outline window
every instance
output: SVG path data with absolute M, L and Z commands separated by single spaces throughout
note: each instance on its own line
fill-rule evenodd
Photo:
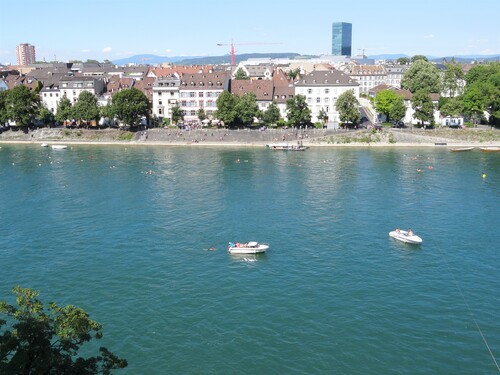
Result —
M 198 95 L 201 99 L 202 98 L 204 97 L 204 93 L 203 92 L 199 92 Z
M 163 114 L 163 109 L 161 108 L 158 109 L 158 114 L 161 115 Z
M 162 92 L 160 92 L 162 91 L 158 92 L 158 96 L 162 96 Z
M 321 98 L 320 97 L 316 97 L 316 103 L 321 103 Z
M 329 89 L 327 88 L 324 90 L 325 94 L 329 94 Z
M 197 95 L 194 95 L 197 93 L 193 92 L 190 92 L 189 95 L 192 99 L 193 98 Z
M 307 92 L 308 94 L 312 94 L 312 89 L 308 89 Z
M 162 105 L 162 100 L 160 99 L 158 103 L 158 105 L 162 106 L 160 105 Z

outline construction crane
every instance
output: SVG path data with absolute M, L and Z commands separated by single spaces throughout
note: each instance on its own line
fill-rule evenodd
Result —
M 232 39 L 230 43 L 217 43 L 217 46 L 230 46 L 231 61 L 231 65 L 234 66 L 235 64 L 235 51 L 234 46 L 237 45 L 265 45 L 282 44 L 280 43 L 268 43 L 264 42 L 244 43 L 234 43 Z

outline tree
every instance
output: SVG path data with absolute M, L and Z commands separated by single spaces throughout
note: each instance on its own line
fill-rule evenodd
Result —
M 411 58 L 411 62 L 413 63 L 420 60 L 425 61 L 427 62 L 428 60 L 426 56 L 424 55 L 415 55 Z
M 424 90 L 418 90 L 412 97 L 412 106 L 415 112 L 413 117 L 421 121 L 422 125 L 427 122 L 433 125 L 434 123 L 434 106 L 428 91 Z
M 0 91 L 0 125 L 3 125 L 9 120 L 7 108 L 7 98 L 8 92 L 9 91 L 5 90 L 4 91 Z
M 262 114 L 262 121 L 267 125 L 272 125 L 277 123 L 280 119 L 281 118 L 281 114 L 279 108 L 273 103 L 271 103 L 268 107 Z
M 287 72 L 287 75 L 290 79 L 295 80 L 300 74 L 300 69 L 298 68 L 294 69 L 293 69 Z
M 237 118 L 236 106 L 238 99 L 238 97 L 234 95 L 227 91 L 220 94 L 216 101 L 217 110 L 214 113 L 214 117 L 220 120 L 229 125 L 234 123 Z
M 176 105 L 172 107 L 172 121 L 174 124 L 178 124 L 179 122 L 184 120 L 184 111 L 177 105 Z
M 61 307 L 54 303 L 49 303 L 47 308 L 38 298 L 39 292 L 31 289 L 17 286 L 12 290 L 16 297 L 17 307 L 4 301 L 0 302 L 0 314 L 8 319 L 0 319 L 0 374 L 99 374 L 109 374 L 112 369 L 123 368 L 127 366 L 127 360 L 119 358 L 104 347 L 100 347 L 100 355 L 87 358 L 77 357 L 80 347 L 94 338 L 98 339 L 102 338 L 102 325 L 90 319 L 88 314 L 83 309 L 70 305 Z M 13 325 L 8 328 L 7 321 Z
M 199 122 L 201 122 L 207 118 L 207 116 L 205 110 L 202 108 L 200 108 L 197 112 L 198 119 L 201 121 Z
M 298 127 L 301 126 L 306 127 L 311 125 L 311 112 L 308 106 L 306 101 L 306 97 L 302 95 L 296 95 L 291 99 L 287 100 L 286 105 L 287 111 L 287 115 L 288 123 L 292 126 Z
M 359 123 L 361 116 L 359 110 L 359 103 L 356 98 L 354 94 L 353 90 L 347 90 L 339 96 L 335 104 L 337 112 L 339 113 L 340 119 L 342 123 L 351 123 L 355 125 Z
M 246 93 L 242 96 L 237 98 L 235 109 L 237 114 L 236 121 L 240 124 L 246 126 L 254 124 L 254 118 L 260 116 L 260 111 L 256 99 L 256 94 L 252 93 Z
M 322 123 L 324 127 L 329 118 L 327 113 L 324 108 L 321 108 L 317 117 Z
M 38 118 L 42 121 L 45 126 L 52 124 L 54 121 L 54 116 L 52 112 L 44 106 L 42 106 L 39 112 Z
M 245 71 L 240 67 L 236 72 L 234 80 L 248 80 L 249 78 Z
M 150 108 L 149 100 L 143 92 L 135 88 L 121 90 L 113 96 L 112 101 L 113 111 L 117 118 L 125 124 L 135 128 L 140 125 L 144 118 L 149 118 L 149 106 Z
M 57 108 L 56 114 L 55 117 L 58 122 L 62 124 L 66 121 L 71 120 L 73 117 L 73 108 L 71 103 L 69 99 L 65 96 L 63 96 L 59 102 Z
M 393 90 L 381 90 L 376 94 L 375 99 L 375 107 L 377 112 L 385 115 L 387 121 L 395 120 L 396 121 L 401 120 L 404 116 L 406 112 L 406 108 L 404 104 L 404 97 L 398 94 Z
M 401 57 L 397 59 L 397 63 L 400 65 L 408 65 L 410 63 L 410 59 L 407 57 Z
M 21 126 L 26 126 L 30 125 L 33 119 L 38 115 L 40 108 L 40 100 L 39 96 L 29 90 L 26 86 L 21 85 L 7 91 L 8 93 L 6 99 L 7 116 L 10 120 L 15 121 L 16 125 Z
M 444 98 L 440 106 L 440 111 L 441 115 L 446 117 L 450 116 L 452 117 L 456 117 L 460 116 L 463 112 L 463 106 L 462 102 L 459 98 L 455 97 L 453 98 Z
M 489 64 L 479 65 L 474 67 L 466 74 L 466 85 L 464 94 L 462 98 L 465 112 L 479 118 L 485 110 L 490 114 L 490 124 L 500 124 L 500 62 L 494 62 Z
M 451 64 L 446 64 L 446 69 L 444 73 L 443 80 L 443 91 L 449 94 L 450 97 L 454 97 L 458 94 L 461 94 L 462 82 L 465 76 L 461 66 L 457 64 L 453 64 L 449 63 Z
M 87 123 L 94 121 L 97 123 L 99 116 L 99 109 L 97 103 L 97 99 L 95 95 L 88 91 L 82 91 L 78 97 L 77 101 L 73 108 L 73 115 L 75 119 L 80 120 Z
M 414 93 L 420 90 L 426 90 L 431 93 L 441 93 L 441 79 L 438 70 L 433 64 L 421 59 L 419 59 L 411 64 L 411 65 L 406 72 L 401 82 L 401 87 L 407 89 L 411 92 Z

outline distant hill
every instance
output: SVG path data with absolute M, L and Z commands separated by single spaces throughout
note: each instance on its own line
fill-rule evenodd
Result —
M 197 56 L 193 57 L 189 56 L 175 56 L 171 57 L 146 54 L 141 54 L 122 59 L 115 60 L 111 61 L 116 65 L 139 64 L 155 65 L 168 62 L 181 65 L 193 65 L 222 64 L 231 62 L 231 58 L 229 55 L 219 56 Z M 251 53 L 249 54 L 241 54 L 235 55 L 235 62 L 237 63 L 252 58 L 296 58 L 302 56 L 297 53 Z
M 160 56 L 149 54 L 141 54 L 122 59 L 114 60 L 112 64 L 119 65 L 135 64 L 158 65 L 167 62 L 180 65 L 205 65 L 228 64 L 232 61 L 230 55 L 216 56 Z M 304 55 L 290 52 L 288 53 L 257 53 L 241 54 L 235 55 L 235 60 L 236 64 L 243 61 L 253 58 L 273 58 L 277 59 L 281 58 L 302 59 L 312 58 L 316 56 Z M 430 61 L 440 62 L 444 59 L 449 62 L 454 58 L 456 62 L 466 63 L 474 61 L 500 61 L 500 55 L 465 55 L 461 56 L 449 56 L 445 57 L 427 56 Z M 376 60 L 396 60 L 402 57 L 412 58 L 405 54 L 381 54 L 379 55 L 371 55 L 367 57 Z
M 438 62 L 442 62 L 445 58 L 449 63 L 453 58 L 456 62 L 465 63 L 469 63 L 473 61 L 500 61 L 500 55 L 466 55 L 448 56 L 440 57 L 427 55 L 428 61 Z M 404 57 L 411 58 L 411 56 L 404 54 L 383 54 L 379 55 L 372 55 L 367 57 L 375 60 L 396 60 L 399 58 Z

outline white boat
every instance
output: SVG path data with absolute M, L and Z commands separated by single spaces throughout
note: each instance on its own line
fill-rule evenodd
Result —
M 290 145 L 287 143 L 275 143 L 273 144 L 267 144 L 266 147 L 267 147 L 274 150 L 295 151 L 305 151 L 308 147 L 301 144 L 294 145 Z
M 460 147 L 456 148 L 452 148 L 451 151 L 454 152 L 460 152 L 469 151 L 474 149 L 474 147 Z
M 68 147 L 65 145 L 52 145 L 52 147 L 51 145 L 52 149 L 58 150 L 61 149 L 65 149 Z
M 43 143 L 42 142 L 41 147 L 48 147 L 49 145 L 47 143 Z
M 408 231 L 401 230 L 397 230 L 389 232 L 389 236 L 403 242 L 413 244 L 419 244 L 423 242 L 422 238 L 414 234 L 413 233 L 413 232 L 409 233 Z
M 496 146 L 492 146 L 490 147 L 480 147 L 480 150 L 484 152 L 500 152 L 500 147 Z
M 272 144 L 268 144 L 265 146 L 271 149 L 278 150 L 287 150 L 289 147 L 288 143 L 273 143 Z
M 229 244 L 228 251 L 230 254 L 251 254 L 264 253 L 269 247 L 269 245 L 265 244 L 259 244 L 258 242 L 252 241 L 251 242 L 245 243 L 234 243 L 230 242 Z

